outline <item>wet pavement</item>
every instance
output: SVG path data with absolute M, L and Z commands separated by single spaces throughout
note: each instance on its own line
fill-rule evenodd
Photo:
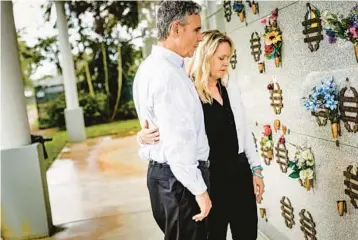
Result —
M 156 225 L 152 216 L 149 202 L 149 198 L 145 179 L 147 163 L 140 160 L 137 153 L 136 138 L 132 136 L 118 139 L 107 137 L 95 139 L 90 139 L 83 143 L 77 143 L 66 147 L 48 171 L 47 175 L 53 222 L 58 227 L 64 229 L 48 239 L 102 239 L 139 240 L 144 239 L 152 240 L 163 239 L 162 234 Z
M 163 239 L 163 235 L 157 226 L 152 216 L 150 205 L 149 196 L 146 185 L 146 178 L 147 162 L 141 161 L 137 153 L 138 149 L 135 136 L 122 138 L 106 137 L 88 140 L 82 143 L 71 144 L 65 147 L 57 159 L 47 172 L 48 183 L 53 222 L 58 229 L 57 234 L 45 240 L 63 239 L 78 240 L 158 240 Z

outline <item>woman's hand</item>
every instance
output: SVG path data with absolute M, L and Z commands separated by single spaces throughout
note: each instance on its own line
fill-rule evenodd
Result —
M 145 120 L 144 126 L 138 134 L 139 137 L 142 143 L 147 144 L 156 144 L 160 142 L 160 138 L 159 129 L 157 128 L 153 128 L 149 129 L 149 124 L 147 120 Z
M 262 201 L 262 196 L 264 192 L 264 183 L 263 179 L 255 175 L 253 175 L 253 178 L 254 192 L 256 196 L 256 202 L 259 203 Z M 259 170 L 257 170 L 255 171 L 261 175 L 261 171 Z

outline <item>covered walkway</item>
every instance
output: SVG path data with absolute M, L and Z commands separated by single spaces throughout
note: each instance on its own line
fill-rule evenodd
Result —
M 89 139 L 82 143 L 73 143 L 65 148 L 47 172 L 48 185 L 53 222 L 58 232 L 53 237 L 45 239 L 93 239 L 154 240 L 162 239 L 162 234 L 156 225 L 151 213 L 148 193 L 146 187 L 146 172 L 147 164 L 138 158 L 136 141 L 134 137 L 119 138 L 105 137 L 96 139 Z

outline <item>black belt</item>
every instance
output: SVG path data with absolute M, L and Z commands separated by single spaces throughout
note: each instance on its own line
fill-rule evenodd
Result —
M 165 167 L 169 167 L 169 164 L 165 163 L 160 163 L 153 160 L 151 160 L 150 159 L 149 164 L 153 166 Z M 209 160 L 205 161 L 203 161 L 199 160 L 198 163 L 198 167 L 200 167 L 209 168 L 210 166 L 210 162 Z

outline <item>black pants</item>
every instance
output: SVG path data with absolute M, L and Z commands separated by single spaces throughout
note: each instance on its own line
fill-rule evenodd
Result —
M 150 162 L 147 175 L 147 186 L 149 191 L 153 215 L 157 223 L 165 235 L 164 240 L 207 240 L 207 224 L 206 220 L 200 222 L 196 222 L 191 218 L 200 212 L 199 206 L 196 204 L 195 196 L 178 181 L 173 174 L 168 164 L 159 164 L 154 162 Z M 199 166 L 204 180 L 208 186 L 209 180 L 209 169 L 203 166 Z
M 210 168 L 210 195 L 212 202 L 212 208 L 209 217 L 209 240 L 226 240 L 228 224 L 230 228 L 232 234 L 233 240 L 257 240 L 257 221 L 258 223 L 256 200 L 253 187 L 253 179 L 249 164 L 245 154 L 240 154 L 237 159 L 231 159 L 234 161 L 212 161 Z

